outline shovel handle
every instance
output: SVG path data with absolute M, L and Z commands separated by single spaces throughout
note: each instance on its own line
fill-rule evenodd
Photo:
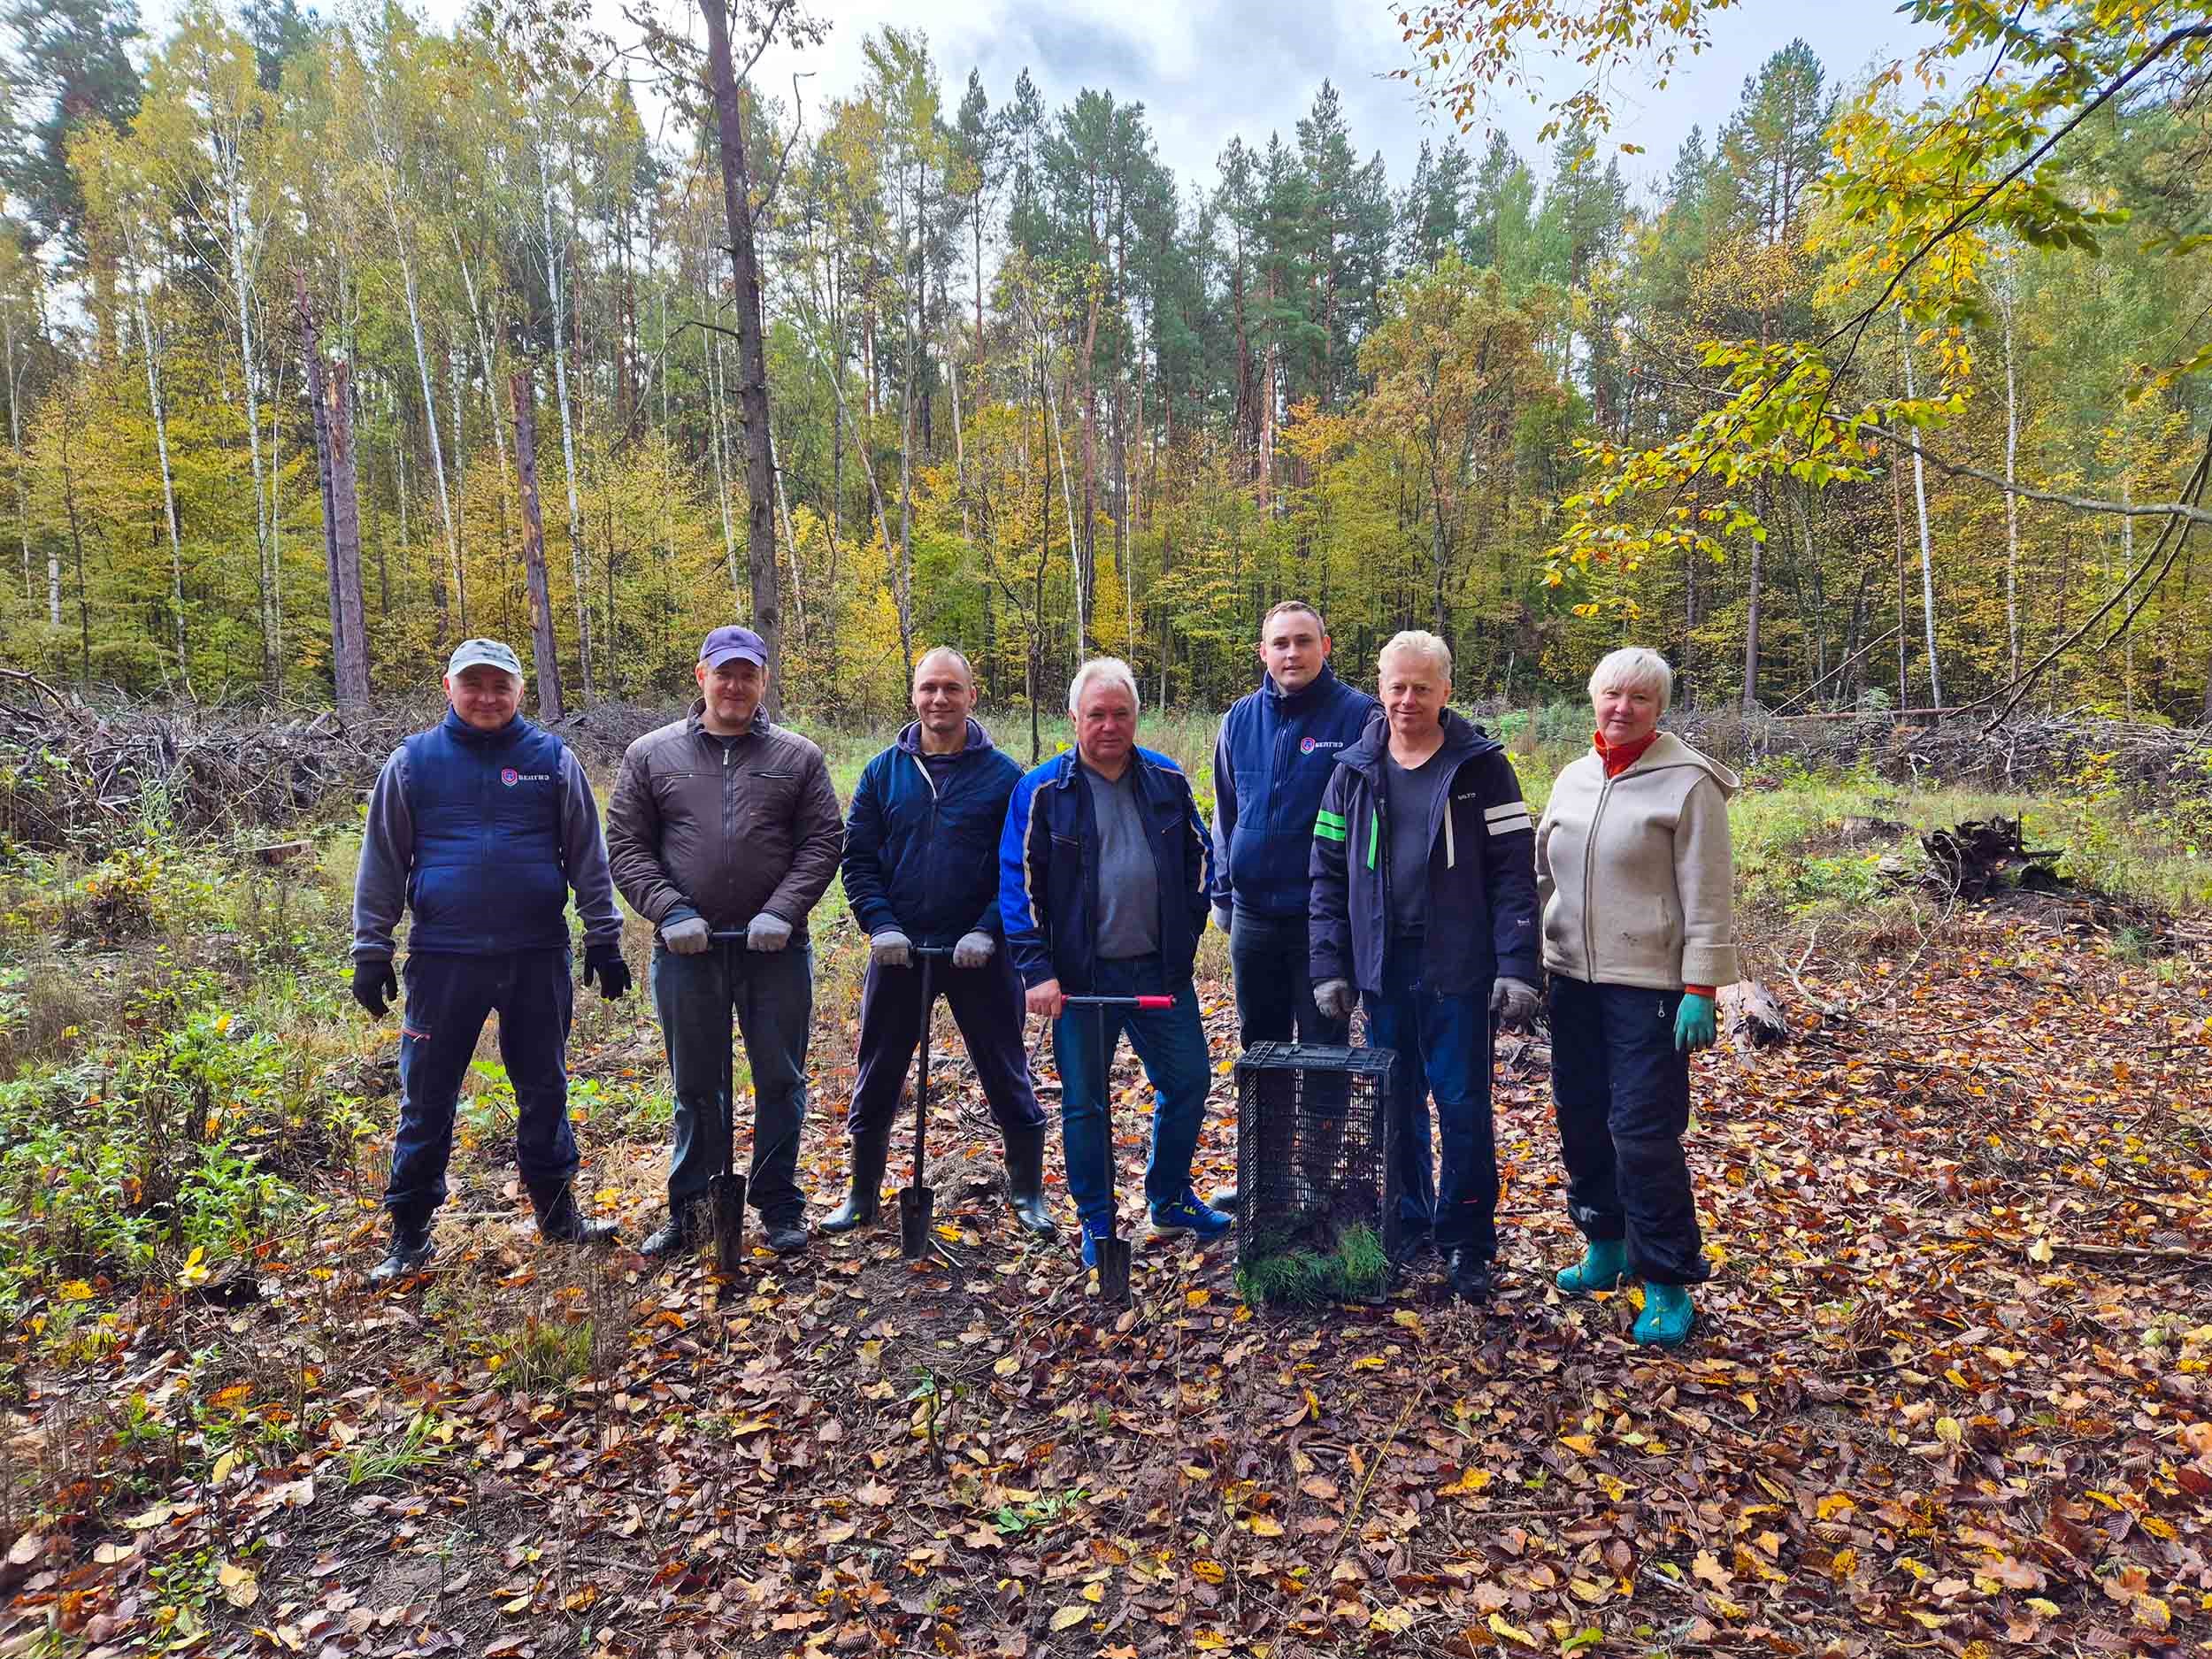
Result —
M 1067 995 L 1064 1000 L 1066 1006 L 1102 1008 L 1114 1007 L 1133 1008 L 1148 1010 L 1162 1010 L 1173 1007 L 1178 998 L 1170 995 Z
M 749 935 L 746 929 L 716 930 L 710 933 L 710 941 L 716 944 L 734 944 L 744 946 L 747 942 Z

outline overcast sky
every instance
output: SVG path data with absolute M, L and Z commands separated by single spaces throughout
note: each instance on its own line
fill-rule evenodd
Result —
M 817 0 L 816 13 L 835 19 L 825 46 L 806 55 L 773 52 L 757 72 L 763 88 L 787 99 L 793 69 L 814 72 L 803 84 L 808 110 L 855 87 L 863 77 L 862 39 L 885 24 L 924 29 L 943 78 L 948 116 L 956 109 L 971 66 L 978 68 L 995 109 L 1008 97 L 1018 72 L 1027 66 L 1053 111 L 1090 86 L 1144 104 L 1162 157 L 1182 182 L 1213 180 L 1217 155 L 1234 134 L 1263 147 L 1271 131 L 1294 142 L 1295 126 L 1325 79 L 1338 88 L 1360 157 L 1383 152 L 1393 189 L 1403 188 L 1424 136 L 1440 142 L 1449 128 L 1426 123 L 1409 84 L 1382 78 L 1407 59 L 1393 0 Z M 1617 88 L 1617 137 L 1644 145 L 1646 155 L 1622 158 L 1632 180 L 1661 177 L 1694 123 L 1711 130 L 1732 112 L 1744 79 L 1796 36 L 1811 43 L 1835 82 L 1855 83 L 1870 64 L 1904 55 L 1932 37 L 1878 0 L 1835 0 L 1819 6 L 1752 0 L 1715 19 L 1715 47 L 1657 94 L 1640 75 L 1624 76 Z M 1533 155 L 1543 115 L 1523 101 L 1491 112 L 1524 155 Z M 1578 85 L 1571 65 L 1552 79 L 1555 96 Z M 1479 130 L 1464 142 L 1478 150 L 1486 140 Z

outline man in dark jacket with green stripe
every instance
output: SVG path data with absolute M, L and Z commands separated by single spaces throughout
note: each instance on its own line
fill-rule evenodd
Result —
M 865 768 L 851 798 L 841 872 L 851 913 L 870 938 L 870 960 L 863 986 L 856 1076 L 847 1124 L 853 1141 L 851 1189 L 844 1205 L 820 1224 L 824 1233 L 844 1233 L 875 1219 L 897 1103 L 925 1019 L 923 978 L 947 1000 L 1004 1139 L 1007 1196 L 1019 1225 L 1041 1237 L 1055 1233 L 1042 1191 L 1045 1118 L 1032 1086 L 1023 1037 L 1023 987 L 1002 940 L 996 854 L 1008 803 L 1022 772 L 972 716 L 978 696 L 972 669 L 962 652 L 943 646 L 926 653 L 914 671 L 912 702 L 918 718 Z M 951 950 L 924 966 L 916 949 Z
M 1539 941 L 1532 825 L 1510 763 L 1499 743 L 1449 709 L 1450 655 L 1443 641 L 1430 633 L 1402 632 L 1384 647 L 1378 672 L 1383 710 L 1340 760 L 1324 796 L 1311 849 L 1310 971 L 1322 1011 L 1346 1018 L 1356 999 L 1367 1008 L 1373 1044 L 1396 1052 L 1400 1217 L 1415 1239 L 1429 1231 L 1450 1263 L 1455 1289 L 1470 1301 L 1486 1300 L 1494 1256 L 1497 1175 L 1491 1110 L 1491 1020 L 1523 1026 L 1536 1012 Z M 1426 1099 L 1433 1092 L 1441 1147 L 1441 1175 L 1432 1181 Z

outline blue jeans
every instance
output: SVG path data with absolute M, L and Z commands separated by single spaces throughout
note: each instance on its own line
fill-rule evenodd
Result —
M 806 1104 L 805 1070 L 811 1016 L 811 950 L 804 933 L 797 932 L 781 952 L 750 952 L 739 943 L 716 943 L 702 954 L 680 956 L 657 942 L 649 976 L 669 1059 L 674 1098 L 673 1137 L 668 1180 L 669 1205 L 676 1212 L 703 1194 L 710 1177 L 721 1172 L 733 1136 L 732 1087 L 732 1012 L 743 1039 L 753 1078 L 755 1105 L 749 1200 L 765 1222 L 796 1223 L 804 1212 L 804 1198 L 795 1180 L 798 1145 Z
M 1690 1115 L 1690 1056 L 1673 1047 L 1674 1022 L 1682 992 L 1586 982 L 1556 973 L 1551 975 L 1549 1001 L 1555 1094 L 1571 1219 L 1588 1240 L 1625 1240 L 1631 1271 L 1648 1283 L 1681 1286 L 1702 1283 L 1709 1276 L 1682 1140 Z
M 1145 1180 L 1147 1202 L 1156 1207 L 1175 1202 L 1187 1191 L 1212 1066 L 1192 979 L 1187 972 L 1176 985 L 1166 984 L 1162 960 L 1155 956 L 1097 963 L 1092 992 L 1117 995 L 1174 994 L 1176 1003 L 1168 1010 L 1076 1007 L 1065 1010 L 1054 1024 L 1055 1056 L 1062 1083 L 1064 1143 L 1070 1195 L 1085 1223 L 1110 1222 L 1116 1211 L 1111 1112 L 1108 1087 L 1110 1058 L 1125 1030 L 1156 1092 L 1151 1144 Z
M 401 1105 L 384 1204 L 399 1216 L 425 1219 L 445 1198 L 457 1102 L 486 1018 L 497 1012 L 499 1049 L 518 1101 L 517 1163 L 526 1187 L 557 1187 L 573 1178 L 580 1158 L 567 1112 L 565 1048 L 570 1029 L 573 995 L 568 949 L 554 948 L 484 956 L 411 951 L 407 958 L 400 1063 Z
M 1498 1183 L 1491 1099 L 1491 1030 L 1486 991 L 1447 994 L 1429 991 L 1423 983 L 1420 949 L 1393 941 L 1381 996 L 1363 995 L 1373 1045 L 1396 1052 L 1394 1125 L 1402 1220 L 1409 1235 L 1431 1229 L 1439 1249 L 1468 1248 L 1486 1262 L 1497 1254 L 1495 1213 Z M 1432 1177 L 1427 1100 L 1434 1094 L 1441 1175 Z

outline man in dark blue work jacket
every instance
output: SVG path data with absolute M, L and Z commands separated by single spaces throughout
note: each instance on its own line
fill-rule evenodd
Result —
M 1048 1238 L 1055 1230 L 1043 1198 L 1044 1117 L 1032 1086 L 1023 1037 L 1024 992 L 1003 940 L 998 904 L 997 849 L 1008 804 L 1022 772 L 972 717 L 978 694 L 972 669 L 962 652 L 943 646 L 926 653 L 913 672 L 912 704 L 918 718 L 865 767 L 850 802 L 841 864 L 843 887 L 855 919 L 870 937 L 870 958 L 862 993 L 856 1078 L 847 1125 L 852 1140 L 851 1189 L 844 1205 L 820 1224 L 824 1233 L 847 1232 L 875 1219 L 897 1102 L 922 1027 L 924 979 L 947 1000 L 1003 1137 L 1008 1202 L 1023 1229 Z M 916 949 L 951 951 L 924 963 Z
M 612 1237 L 614 1225 L 585 1220 L 572 1194 L 580 1158 L 568 1115 L 564 1056 L 573 1010 L 567 904 L 572 888 L 585 931 L 584 981 L 618 999 L 633 983 L 619 950 L 621 928 L 595 798 L 580 764 L 563 741 L 518 715 L 523 678 L 514 650 L 496 640 L 468 639 L 453 652 L 443 682 L 450 709 L 439 726 L 409 738 L 388 758 L 372 794 L 354 902 L 353 996 L 379 1018 L 396 995 L 394 932 L 403 909 L 411 913 L 400 1060 L 401 1110 L 384 1202 L 392 1215 L 393 1247 L 369 1278 L 379 1286 L 420 1270 L 433 1255 L 429 1217 L 444 1198 L 457 1097 L 487 1017 L 498 1013 L 500 1053 L 517 1096 L 517 1163 L 545 1239 L 594 1243 Z
M 1361 735 L 1378 706 L 1372 698 L 1338 678 L 1329 663 L 1333 643 L 1317 608 L 1294 598 L 1275 604 L 1263 620 L 1257 654 L 1267 673 L 1264 684 L 1233 704 L 1223 720 L 1213 758 L 1215 876 L 1212 919 L 1228 935 L 1241 1047 L 1267 1041 L 1342 1044 L 1348 1025 L 1317 1009 L 1308 967 L 1309 857 L 1316 814 L 1337 760 Z M 1236 1190 L 1227 1187 L 1209 1195 L 1211 1206 L 1228 1210 L 1238 1202 Z

